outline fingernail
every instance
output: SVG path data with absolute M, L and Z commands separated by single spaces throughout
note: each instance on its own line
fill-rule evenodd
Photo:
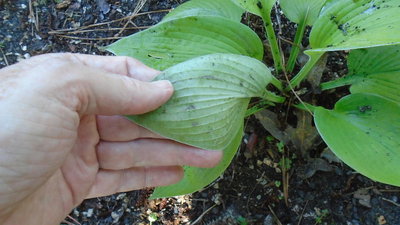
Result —
M 172 95 L 173 91 L 173 87 L 170 81 L 166 80 L 159 80 L 161 81 L 156 81 L 152 83 L 155 87 L 156 88 L 163 92 L 165 97 L 165 100 L 169 99 Z
M 152 84 L 159 88 L 164 89 L 173 89 L 173 87 L 170 81 L 166 80 L 162 80 L 158 81 L 152 82 L 154 83 Z

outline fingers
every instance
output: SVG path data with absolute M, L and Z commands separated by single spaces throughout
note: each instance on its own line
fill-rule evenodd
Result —
M 116 171 L 104 170 L 100 170 L 96 177 L 95 182 L 92 187 L 87 198 L 90 198 L 104 196 L 114 194 L 119 192 L 123 192 L 140 189 L 147 187 L 164 186 L 176 183 L 183 178 L 183 169 L 180 167 L 154 167 L 148 168 L 143 167 L 139 168 L 134 168 L 123 170 Z
M 141 62 L 133 58 L 125 56 L 103 56 L 80 54 L 68 54 L 73 60 L 77 60 L 87 66 L 104 70 L 113 73 L 124 75 L 143 81 L 149 81 L 155 79 L 153 78 L 161 72 L 151 68 L 147 66 Z
M 171 96 L 173 92 L 173 88 L 170 82 L 168 81 L 145 82 L 130 78 L 126 76 L 122 76 L 105 72 L 102 70 L 86 68 L 86 71 L 75 71 L 74 73 L 77 78 L 79 85 L 83 90 L 77 91 L 79 101 L 77 111 L 82 115 L 90 114 L 105 115 L 123 115 L 142 114 L 154 110 L 166 102 Z
M 101 169 L 117 170 L 143 166 L 167 166 L 184 165 L 198 167 L 212 167 L 218 164 L 222 156 L 222 151 L 204 150 L 181 144 L 170 140 L 150 139 L 140 139 L 129 142 L 101 142 L 97 148 L 97 158 Z
M 99 134 L 101 140 L 106 141 L 122 142 L 134 140 L 140 138 L 156 138 L 163 139 L 165 138 L 152 132 L 130 121 L 126 118 L 121 116 L 97 116 L 97 125 Z

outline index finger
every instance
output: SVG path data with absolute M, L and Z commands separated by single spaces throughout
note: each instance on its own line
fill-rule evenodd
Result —
M 73 60 L 77 60 L 87 66 L 97 68 L 113 73 L 124 75 L 143 81 L 150 81 L 154 79 L 160 72 L 160 71 L 154 69 L 147 66 L 138 60 L 130 57 L 124 56 L 100 56 L 96 55 L 76 54 L 71 55 Z

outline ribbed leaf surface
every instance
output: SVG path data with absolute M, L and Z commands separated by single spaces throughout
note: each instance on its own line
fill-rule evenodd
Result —
M 249 12 L 259 16 L 262 17 L 268 15 L 263 15 L 264 12 L 270 12 L 277 0 L 230 0 L 232 1 L 236 4 L 244 9 Z
M 263 58 L 263 46 L 261 41 L 257 35 L 248 27 L 240 23 L 225 18 L 214 16 L 196 16 L 194 17 L 186 17 L 161 23 L 151 28 L 122 39 L 108 46 L 107 50 L 117 55 L 129 56 L 137 58 L 149 66 L 161 70 L 168 68 L 178 63 L 203 55 L 218 53 L 228 53 L 245 55 L 259 59 Z
M 251 97 L 263 97 L 266 92 L 265 87 L 271 81 L 272 77 L 267 67 L 257 60 L 244 56 L 228 54 L 214 54 L 196 58 L 177 65 L 166 70 L 155 79 L 160 80 L 170 80 L 174 86 L 175 92 L 172 98 L 165 104 L 155 111 L 142 115 L 128 117 L 135 122 L 164 136 L 183 143 L 202 148 L 217 150 L 224 149 L 232 140 L 237 131 L 241 126 L 248 103 Z
M 398 103 L 400 103 L 400 45 L 395 45 L 393 46 L 387 46 L 364 49 L 360 49 L 351 51 L 348 58 L 348 66 L 350 75 L 348 75 L 342 78 L 322 85 L 322 89 L 326 89 L 338 87 L 346 85 L 352 85 L 350 89 L 351 93 L 373 93 L 389 99 Z
M 400 139 L 398 138 L 400 131 L 400 105 L 383 97 L 377 95 L 362 93 L 350 95 L 340 100 L 336 105 L 334 110 L 327 110 L 323 108 L 318 108 L 315 112 L 315 124 L 324 140 L 335 154 L 348 165 L 362 174 L 377 181 L 393 185 L 400 186 Z
M 187 194 L 192 193 L 201 189 L 205 187 L 211 183 L 221 175 L 226 169 L 229 165 L 236 153 L 241 143 L 243 130 L 242 126 L 237 132 L 232 141 L 224 150 L 223 158 L 219 164 L 219 165 L 213 168 L 206 168 L 184 167 L 184 177 L 179 183 L 172 185 L 164 187 L 157 187 L 151 197 L 152 198 L 157 198 L 168 197 Z
M 179 6 L 164 17 L 162 22 L 166 21 L 185 17 L 190 16 L 219 16 L 227 18 L 235 21 L 240 22 L 244 10 L 237 6 L 238 5 L 233 4 L 231 0 L 191 0 L 186 2 Z
M 318 17 L 322 7 L 324 6 L 326 0 L 280 0 L 280 5 L 286 17 L 293 22 L 299 24 L 306 20 L 306 24 L 309 25 L 313 25 L 316 20 Z
M 400 0 L 346 0 L 338 0 L 328 2 L 323 9 L 320 16 L 314 24 L 310 37 L 310 43 L 313 49 L 317 49 L 321 51 L 329 51 L 362 48 L 400 43 Z

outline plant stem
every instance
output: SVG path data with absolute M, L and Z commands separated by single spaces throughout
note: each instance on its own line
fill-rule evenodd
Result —
M 318 107 L 319 106 L 315 106 L 311 104 L 307 103 L 303 102 L 305 103 L 302 103 L 294 105 L 293 106 L 298 109 L 306 111 L 311 111 L 313 114 L 315 111 Z
M 283 103 L 286 99 L 285 97 L 279 96 L 271 92 L 266 90 L 263 95 L 262 98 L 268 101 L 276 103 Z
M 286 67 L 288 72 L 292 72 L 294 68 L 296 60 L 300 51 L 300 48 L 303 37 L 305 30 L 307 23 L 306 25 L 306 20 L 303 20 L 298 26 L 297 28 L 293 46 L 292 47 L 289 59 Z
M 283 91 L 283 86 L 282 82 L 273 76 L 272 77 L 271 84 L 277 88 L 278 90 Z
M 294 88 L 300 84 L 307 76 L 314 66 L 323 55 L 326 52 L 310 52 L 309 57 L 310 55 L 310 59 L 297 75 L 290 81 L 290 85 L 284 90 L 288 91 L 291 89 L 289 88 Z
M 327 90 L 335 88 L 344 86 L 353 84 L 356 81 L 360 79 L 358 76 L 351 75 L 347 75 L 349 76 L 342 77 L 332 81 L 326 82 L 321 84 L 321 90 Z
M 278 73 L 283 70 L 282 59 L 281 53 L 277 40 L 273 25 L 271 18 L 271 12 L 269 11 L 264 11 L 263 9 L 263 14 L 262 18 L 264 23 L 264 27 L 266 32 L 266 36 L 269 42 L 274 62 L 274 66 L 276 70 L 277 74 Z

